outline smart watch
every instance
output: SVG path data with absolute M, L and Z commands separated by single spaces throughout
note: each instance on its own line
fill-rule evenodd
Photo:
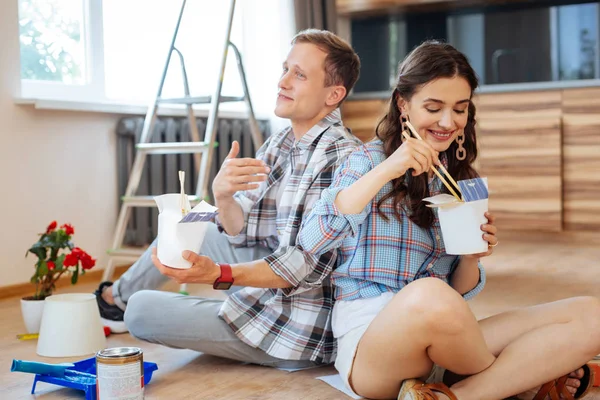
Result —
M 213 289 L 218 290 L 227 290 L 231 287 L 234 282 L 231 265 L 223 263 L 217 263 L 221 270 L 221 274 L 219 278 L 217 278 L 213 284 Z

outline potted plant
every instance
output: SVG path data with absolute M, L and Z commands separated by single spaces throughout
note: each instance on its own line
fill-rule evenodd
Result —
M 35 294 L 21 299 L 21 308 L 27 331 L 31 333 L 38 333 L 39 331 L 45 298 L 51 295 L 55 289 L 57 280 L 64 275 L 69 276 L 72 284 L 76 284 L 80 275 L 84 274 L 88 270 L 94 267 L 96 262 L 90 255 L 72 243 L 71 239 L 74 234 L 74 227 L 69 224 L 64 224 L 57 228 L 57 222 L 53 221 L 48 226 L 45 232 L 40 234 L 39 240 L 30 247 L 25 255 L 31 253 L 36 256 L 35 271 L 30 281 L 35 287 Z

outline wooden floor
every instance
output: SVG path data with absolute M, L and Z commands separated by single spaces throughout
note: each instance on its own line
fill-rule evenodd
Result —
M 500 236 L 500 243 L 495 254 L 484 262 L 488 277 L 488 283 L 485 289 L 471 304 L 474 311 L 479 318 L 517 307 L 579 295 L 591 295 L 600 296 L 600 238 L 592 234 L 543 234 L 505 233 Z M 348 399 L 348 397 L 314 377 L 336 373 L 332 367 L 292 373 L 261 367 L 245 365 L 185 350 L 175 350 L 138 341 L 126 334 L 109 336 L 108 346 L 136 345 L 143 348 L 146 360 L 158 363 L 159 369 L 146 389 L 146 399 Z M 33 379 L 32 375 L 8 372 L 12 359 L 36 360 L 48 362 L 74 361 L 76 359 L 50 359 L 37 356 L 35 352 L 36 341 L 18 341 L 14 335 L 24 332 L 18 297 L 0 301 L 0 319 L 3 328 L 0 332 L 0 400 L 34 399 L 84 399 L 82 392 L 64 389 L 44 383 L 39 383 L 35 397 L 29 394 Z M 96 289 L 91 285 L 82 285 L 68 291 L 90 292 Z M 587 398 L 600 400 L 600 391 Z M 206 289 L 193 287 L 195 293 Z

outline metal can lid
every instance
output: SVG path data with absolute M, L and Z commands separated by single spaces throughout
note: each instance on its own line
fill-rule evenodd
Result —
M 142 353 L 141 349 L 137 347 L 117 347 L 115 348 L 110 348 L 98 351 L 97 355 L 98 357 L 113 358 L 125 357 L 137 355 Z

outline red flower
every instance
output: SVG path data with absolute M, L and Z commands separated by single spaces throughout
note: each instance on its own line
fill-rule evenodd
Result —
M 49 271 L 50 271 L 54 270 L 56 266 L 54 262 L 52 261 L 48 261 L 47 263 L 47 267 Z
M 52 221 L 48 226 L 46 232 L 46 234 L 48 234 L 53 231 L 57 227 L 57 223 L 56 221 Z
M 64 260 L 63 265 L 64 267 L 68 267 L 77 265 L 79 260 L 76 253 L 72 252 L 68 254 L 67 254 Z
M 76 259 L 80 259 L 81 255 L 86 253 L 83 250 L 78 247 L 74 247 L 71 252 L 73 254 L 78 258 Z
M 74 234 L 74 227 L 70 224 L 64 224 L 60 227 L 63 229 L 64 229 L 66 234 L 69 235 L 69 236 Z
M 88 254 L 84 252 L 80 259 L 82 264 L 82 268 L 85 270 L 89 270 L 95 266 L 96 260 L 94 259 Z
M 85 270 L 89 270 L 95 266 L 96 260 L 92 258 L 89 254 L 77 247 L 75 247 L 65 258 L 63 264 L 65 267 L 74 266 L 78 265 L 79 261 L 81 261 L 82 268 Z

